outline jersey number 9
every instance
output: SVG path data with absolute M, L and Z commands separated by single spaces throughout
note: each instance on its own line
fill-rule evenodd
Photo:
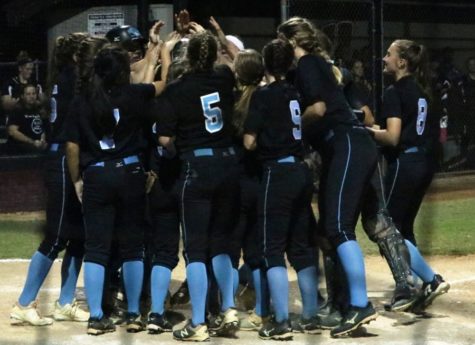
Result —
M 213 104 L 220 102 L 219 92 L 215 92 L 210 94 L 206 95 L 200 97 L 203 111 L 203 114 L 205 118 L 205 127 L 208 132 L 211 133 L 219 132 L 223 127 L 222 111 L 219 107 L 215 107 L 211 108 Z
M 295 100 L 291 100 L 293 101 L 290 101 L 289 106 L 292 120 L 293 124 L 297 127 L 293 127 L 293 136 L 295 140 L 301 140 L 301 112 L 299 103 Z

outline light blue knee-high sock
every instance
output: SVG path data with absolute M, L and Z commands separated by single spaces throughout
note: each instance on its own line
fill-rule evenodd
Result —
M 161 315 L 164 313 L 164 305 L 168 290 L 171 278 L 171 270 L 168 268 L 163 266 L 155 265 L 152 269 L 150 285 L 151 289 L 151 297 L 152 301 L 151 310 L 152 313 L 157 313 Z
M 225 311 L 231 307 L 234 307 L 233 280 L 233 272 L 231 260 L 228 254 L 221 254 L 212 258 L 212 264 L 213 270 L 221 295 L 221 310 Z
M 238 269 L 237 269 L 233 267 L 233 296 L 235 299 L 239 286 L 239 273 Z
M 410 253 L 411 263 L 411 268 L 416 274 L 418 276 L 426 283 L 431 282 L 433 279 L 435 274 L 431 267 L 427 263 L 422 256 L 417 247 L 415 247 L 410 241 L 406 240 L 405 241 Z
M 193 262 L 188 264 L 186 268 L 187 281 L 190 297 L 192 308 L 192 323 L 194 327 L 205 322 L 205 314 L 206 300 L 208 285 L 208 281 L 206 267 L 205 263 L 199 262 Z
M 27 306 L 36 299 L 38 292 L 44 281 L 52 265 L 53 261 L 49 258 L 41 253 L 37 251 L 32 256 L 27 275 L 27 278 L 22 292 L 19 298 L 19 304 L 23 306 Z
M 351 240 L 343 243 L 337 247 L 337 251 L 346 274 L 350 291 L 350 304 L 357 307 L 366 307 L 368 303 L 366 284 L 364 261 L 363 255 L 359 246 L 356 241 Z
M 318 310 L 318 289 L 317 270 L 316 266 L 309 266 L 297 272 L 299 289 L 302 297 L 302 316 L 305 320 L 316 315 Z
M 281 322 L 288 319 L 288 294 L 289 288 L 287 271 L 286 267 L 276 266 L 278 267 L 273 267 L 267 270 L 267 277 L 270 291 L 270 295 L 274 309 L 275 314 L 275 318 L 277 322 Z
M 63 306 L 67 304 L 71 304 L 75 296 L 75 292 L 78 279 L 82 264 L 83 257 L 75 257 L 66 252 L 64 256 L 61 268 L 61 279 L 62 283 L 59 300 L 59 304 Z
M 140 294 L 141 296 L 143 282 L 144 270 L 144 266 L 143 261 L 139 260 L 135 260 L 133 261 L 128 261 L 123 263 L 123 277 L 125 290 L 127 298 L 128 306 L 128 312 L 131 313 L 139 314 Z
M 103 314 L 102 307 L 102 299 L 104 283 L 105 267 L 101 265 L 91 262 L 85 262 L 84 267 L 84 278 L 85 290 L 89 309 L 91 317 L 98 318 L 102 318 Z
M 256 269 L 252 271 L 252 273 L 253 283 L 255 291 L 255 312 L 258 316 L 267 316 L 267 309 L 265 305 L 263 305 L 262 295 L 261 276 L 261 271 L 260 269 Z M 263 315 L 263 311 L 266 313 Z

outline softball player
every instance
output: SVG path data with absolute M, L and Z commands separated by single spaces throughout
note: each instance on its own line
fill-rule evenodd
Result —
M 381 163 L 382 157 L 378 149 L 378 164 L 371 178 L 368 188 L 362 201 L 361 210 L 361 216 L 363 228 L 370 239 L 378 245 L 381 253 L 385 258 L 391 270 L 396 285 L 390 306 L 391 311 L 403 311 L 409 309 L 415 302 L 417 298 L 417 291 L 414 287 L 414 278 L 411 271 L 410 264 L 410 257 L 408 249 L 401 234 L 396 227 L 386 208 L 385 193 Z M 368 104 L 368 100 L 366 95 L 362 94 L 353 80 L 351 74 L 345 68 L 342 69 L 343 77 L 344 92 L 349 104 L 356 114 L 360 113 L 361 116 L 360 121 L 367 126 L 372 126 L 374 123 L 374 118 Z M 321 319 L 325 322 L 325 317 Z
M 59 298 L 56 302 L 53 318 L 58 321 L 87 321 L 89 317 L 88 313 L 79 308 L 74 298 L 77 281 L 81 266 L 84 253 L 84 232 L 82 221 L 81 208 L 74 191 L 74 187 L 70 179 L 65 157 L 65 122 L 70 104 L 73 98 L 76 76 L 73 55 L 78 51 L 80 43 L 87 37 L 82 34 L 77 33 L 64 37 L 59 37 L 56 42 L 50 74 L 51 101 L 50 130 L 48 139 L 50 145 L 46 160 L 46 185 L 48 192 L 46 212 L 46 222 L 44 238 L 31 260 L 26 281 L 21 296 L 10 314 L 13 323 L 22 322 L 34 325 L 45 325 L 53 323 L 51 319 L 40 317 L 36 309 L 35 298 L 49 271 L 54 260 L 62 250 L 66 250 L 62 263 L 61 272 L 61 289 Z
M 317 39 L 318 32 L 309 21 L 302 18 L 292 18 L 278 26 L 279 35 L 289 40 L 294 48 L 294 54 L 298 62 L 296 74 L 296 85 L 304 99 L 304 108 L 302 119 L 304 126 L 304 136 L 312 146 L 320 151 L 322 157 L 323 169 L 320 185 L 319 204 L 322 224 L 326 234 L 336 249 L 346 274 L 350 290 L 350 306 L 339 325 L 330 332 L 333 337 L 347 334 L 361 325 L 375 319 L 377 314 L 367 297 L 364 263 L 363 257 L 354 232 L 358 214 L 360 201 L 370 177 L 375 168 L 377 152 L 373 140 L 351 110 L 337 81 L 341 74 L 322 55 L 322 50 Z
M 431 269 L 421 255 L 416 246 L 413 225 L 424 195 L 430 185 L 435 170 L 434 145 L 438 137 L 437 128 L 437 122 L 431 111 L 431 92 L 426 72 L 427 64 L 426 48 L 412 41 L 406 40 L 396 40 L 390 46 L 384 59 L 384 72 L 395 77 L 395 83 L 385 90 L 383 102 L 383 120 L 381 124 L 382 130 L 373 130 L 376 140 L 387 147 L 386 156 L 388 163 L 388 170 L 386 178 L 387 206 L 390 215 L 406 240 L 410 253 L 412 270 L 424 281 L 422 295 L 417 303 L 419 307 L 425 307 L 431 303 L 434 298 L 448 291 L 451 286 Z
M 288 280 L 284 252 L 297 272 L 303 307 L 302 317 L 300 321 L 301 329 L 310 333 L 319 332 L 319 324 L 317 316 L 317 287 L 316 258 L 313 247 L 311 229 L 311 215 L 312 183 L 310 171 L 302 159 L 303 149 L 300 118 L 301 112 L 299 97 L 296 89 L 285 82 L 285 76 L 293 61 L 293 48 L 287 40 L 273 40 L 264 47 L 263 52 L 268 85 L 256 91 L 252 96 L 244 129 L 244 146 L 249 150 L 257 149 L 259 158 L 263 165 L 263 175 L 259 193 L 258 210 L 261 244 L 268 283 L 275 316 L 259 330 L 259 337 L 265 339 L 288 340 L 292 339 L 292 330 L 288 316 Z
M 264 73 L 264 67 L 262 55 L 251 48 L 238 52 L 234 61 L 234 68 L 237 79 L 237 86 L 240 94 L 235 104 L 233 122 L 236 133 L 236 145 L 238 149 L 240 160 L 240 210 L 239 221 L 235 233 L 235 244 L 233 248 L 234 252 L 232 255 L 233 267 L 237 271 L 242 248 L 244 262 L 252 272 L 252 282 L 255 293 L 255 308 L 252 313 L 240 321 L 240 330 L 259 330 L 263 323 L 263 316 L 267 315 L 267 310 L 262 310 L 261 279 L 261 261 L 260 248 L 258 244 L 258 222 L 257 209 L 261 168 L 255 152 L 245 151 L 243 147 L 243 138 L 244 124 L 248 115 L 250 99 L 263 79 Z M 234 278 L 235 286 L 239 284 L 239 273 Z
M 142 131 L 147 110 L 147 101 L 154 97 L 158 89 L 156 84 L 130 84 L 130 67 L 127 52 L 116 46 L 107 46 L 100 50 L 95 59 L 92 81 L 81 95 L 76 98 L 71 109 L 71 118 L 67 146 L 67 156 L 69 169 L 78 197 L 82 202 L 86 234 L 85 251 L 85 289 L 90 312 L 87 334 L 97 335 L 115 330 L 113 323 L 104 315 L 101 307 L 105 268 L 109 261 L 112 237 L 116 235 L 118 239 L 120 256 L 123 261 L 123 276 L 128 305 L 128 311 L 126 317 L 127 331 L 136 332 L 144 329 L 139 311 L 139 301 L 143 279 L 143 236 L 144 232 L 145 176 L 138 156 L 144 148 Z
M 182 161 L 182 171 L 179 182 L 181 217 L 187 278 L 192 308 L 192 317 L 184 327 L 173 332 L 174 338 L 178 340 L 204 341 L 209 338 L 208 328 L 205 323 L 205 308 L 208 279 L 206 269 L 206 262 L 211 259 L 213 271 L 220 289 L 222 300 L 220 320 L 213 327 L 213 332 L 225 328 L 231 331 L 237 329 L 238 319 L 234 308 L 232 267 L 229 255 L 229 241 L 238 211 L 237 206 L 239 194 L 237 159 L 232 143 L 232 136 L 230 119 L 234 102 L 233 95 L 234 77 L 230 69 L 224 66 L 213 68 L 217 55 L 217 41 L 210 33 L 203 32 L 191 36 L 187 51 L 190 70 L 179 79 L 169 85 L 159 100 L 158 121 L 157 130 L 160 144 L 172 152 L 176 145 Z
M 151 298 L 151 309 L 148 319 L 147 330 L 152 334 L 163 332 L 171 332 L 174 324 L 165 314 L 165 300 L 167 296 L 171 277 L 171 273 L 178 263 L 178 253 L 180 232 L 179 227 L 179 192 L 177 186 L 177 182 L 180 172 L 181 163 L 177 156 L 170 155 L 168 151 L 158 143 L 157 128 L 161 125 L 154 121 L 149 128 L 151 128 L 150 134 L 149 171 L 147 191 L 148 195 L 148 210 L 151 223 L 151 230 L 146 243 L 148 243 L 147 252 L 151 262 L 150 292 Z M 170 54 L 165 44 L 167 59 L 161 61 L 161 79 L 166 81 Z M 152 110 L 153 114 L 160 110 Z

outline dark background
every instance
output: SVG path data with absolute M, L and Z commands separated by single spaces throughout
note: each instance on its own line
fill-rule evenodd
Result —
M 0 62 L 14 61 L 19 50 L 25 49 L 29 51 L 31 56 L 45 61 L 47 55 L 46 42 L 46 34 L 49 27 L 92 6 L 137 4 L 141 1 L 121 0 L 106 1 L 102 0 L 2 0 L 0 7 Z M 425 22 L 466 23 L 475 23 L 475 10 L 466 8 L 465 4 L 473 4 L 473 0 L 444 1 L 430 0 L 402 1 L 386 0 L 384 10 L 384 20 L 391 21 Z M 188 8 L 193 20 L 204 23 L 210 15 L 221 17 L 231 16 L 236 17 L 263 17 L 280 18 L 280 0 L 171 0 L 167 1 L 149 1 L 149 3 L 173 3 L 176 11 L 183 8 Z M 338 1 L 322 3 L 319 13 L 312 13 L 312 17 L 325 19 L 330 18 L 336 20 L 350 17 L 354 20 L 365 19 L 363 12 L 358 19 L 357 3 L 365 2 L 370 3 L 372 1 L 354 1 L 354 9 L 348 4 L 343 8 L 337 5 Z M 433 6 L 442 3 L 448 6 Z M 318 2 L 318 0 L 310 0 L 307 2 Z

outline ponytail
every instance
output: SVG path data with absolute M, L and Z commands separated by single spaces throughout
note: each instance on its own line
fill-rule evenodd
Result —
M 407 61 L 408 72 L 414 75 L 416 81 L 428 98 L 432 100 L 432 92 L 430 84 L 430 80 L 428 56 L 427 50 L 424 45 L 420 45 L 413 41 L 400 39 L 393 42 L 398 49 L 399 56 Z

